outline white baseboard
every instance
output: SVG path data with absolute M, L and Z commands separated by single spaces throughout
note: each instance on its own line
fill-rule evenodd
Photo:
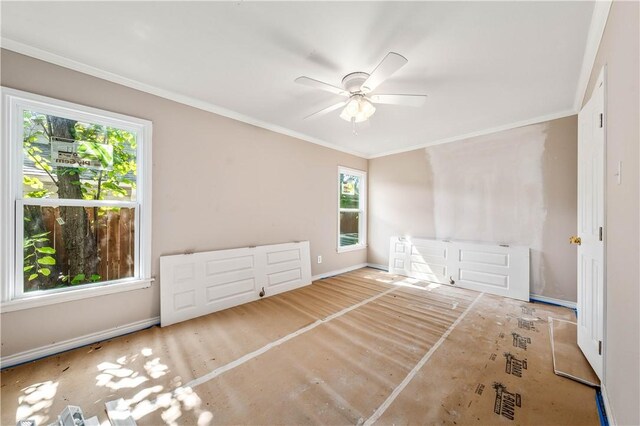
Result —
M 367 266 L 372 268 L 381 270 L 386 271 L 388 271 L 388 265 L 384 265 L 371 263 L 368 263 Z
M 609 425 L 614 426 L 617 424 L 612 410 L 611 407 L 607 392 L 604 383 L 602 383 L 600 389 L 602 396 L 602 397 L 604 404 L 605 414 L 606 414 Z
M 316 281 L 322 279 L 333 276 L 352 271 L 354 270 L 363 268 L 368 266 L 368 264 L 366 263 L 362 263 L 360 264 L 354 265 L 344 268 L 337 270 L 327 272 L 312 276 L 312 281 Z
M 552 298 L 536 294 L 530 294 L 530 299 L 532 300 L 554 304 L 562 306 L 573 309 L 576 309 L 576 302 L 567 301 L 559 299 Z M 367 266 L 372 268 L 379 269 L 384 271 L 388 271 L 388 266 L 386 265 L 376 264 L 372 263 L 368 263 Z
M 568 308 L 575 309 L 577 305 L 576 302 L 567 301 L 559 299 L 552 298 L 536 294 L 530 294 L 530 300 L 534 301 L 538 301 L 563 306 Z
M 48 356 L 102 341 L 147 328 L 160 323 L 160 317 L 154 317 L 149 319 L 143 320 L 101 331 L 70 339 L 7 356 L 0 357 L 0 367 L 2 369 Z

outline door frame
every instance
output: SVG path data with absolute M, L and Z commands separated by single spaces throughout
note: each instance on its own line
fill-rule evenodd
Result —
M 601 381 L 604 387 L 604 380 L 606 376 L 606 362 L 608 346 L 607 343 L 607 258 L 608 236 L 607 213 L 607 192 L 609 178 L 607 172 L 607 131 L 608 127 L 607 94 L 607 65 L 605 64 L 601 69 L 593 89 L 587 102 L 592 98 L 595 91 L 602 85 L 602 100 L 603 106 L 602 110 L 603 118 L 603 156 L 602 160 L 603 174 L 602 196 L 603 208 L 602 227 L 603 225 L 603 255 L 602 259 L 603 281 L 602 336 L 602 374 Z M 577 113 L 581 112 L 586 102 L 584 102 L 581 109 Z M 579 309 L 576 314 L 580 315 Z M 576 264 L 579 266 L 577 258 Z
M 606 376 L 606 356 L 608 347 L 607 342 L 607 258 L 608 236 L 607 209 L 608 178 L 607 169 L 608 158 L 607 153 L 608 126 L 607 95 L 607 66 L 605 63 L 600 71 L 596 84 L 596 88 L 600 82 L 603 86 L 603 171 L 603 229 L 603 285 L 603 331 L 602 376 L 601 380 L 603 383 Z

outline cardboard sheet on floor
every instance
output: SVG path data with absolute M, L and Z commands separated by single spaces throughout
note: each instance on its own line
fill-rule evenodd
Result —
M 329 424 L 334 425 L 361 424 L 382 403 L 389 393 L 406 375 L 426 351 L 430 349 L 477 295 L 463 290 L 442 287 L 431 291 L 399 287 L 392 292 L 321 325 L 213 379 L 188 390 L 190 399 L 198 404 L 198 408 L 181 414 L 180 421 L 185 424 L 197 424 L 209 411 L 213 424 L 299 425 L 312 424 Z M 161 422 L 163 410 L 158 409 L 142 417 L 139 423 L 155 424 Z M 134 417 L 146 407 L 132 407 Z
M 596 387 L 600 386 L 600 382 L 597 376 L 584 356 L 577 343 L 577 324 L 574 322 L 550 317 L 549 321 L 551 336 L 554 370 L 555 374 L 572 379 L 590 386 Z
M 99 415 L 101 421 L 106 418 L 105 403 L 119 396 L 127 402 L 152 399 L 161 395 L 171 400 L 170 391 L 185 382 L 209 372 L 298 329 L 391 288 L 394 278 L 385 276 L 378 280 L 366 278 L 364 272 L 347 274 L 318 281 L 312 285 L 266 299 L 229 309 L 165 328 L 156 327 L 59 354 L 2 371 L 0 377 L 3 386 L 0 395 L 1 416 L 0 425 L 15 424 L 18 419 L 34 418 L 38 425 L 52 422 L 70 401 L 82 406 L 87 415 Z
M 525 303 L 485 294 L 453 331 L 437 351 L 391 404 L 376 424 L 480 424 L 484 425 L 515 424 L 546 425 L 599 425 L 599 419 L 595 401 L 595 390 L 569 379 L 554 374 L 548 323 L 548 316 L 570 320 L 576 319 L 574 313 L 568 309 L 549 305 Z
M 66 399 L 77 401 L 91 413 L 104 413 L 104 402 L 121 397 L 137 424 L 363 424 L 392 396 L 396 395 L 376 424 L 564 424 L 599 425 L 594 389 L 554 373 L 548 317 L 576 320 L 572 310 L 551 306 L 530 304 L 485 294 L 452 329 L 457 320 L 478 297 L 478 293 L 453 287 L 421 283 L 366 268 L 317 282 L 314 285 L 162 329 L 156 328 L 73 351 L 2 372 L 2 424 L 15 424 L 16 412 L 23 418 L 39 417 L 44 424 Z M 274 341 L 343 309 L 348 311 L 209 380 L 191 388 L 183 385 Z M 423 366 L 414 368 L 451 328 L 451 332 Z M 411 372 L 415 373 L 400 393 L 394 392 Z M 20 405 L 28 395 L 29 405 Z

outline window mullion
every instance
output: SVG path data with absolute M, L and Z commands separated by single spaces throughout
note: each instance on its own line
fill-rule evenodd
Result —
M 137 207 L 138 203 L 134 201 L 103 200 L 68 199 L 46 198 L 21 198 L 23 199 L 17 199 L 25 205 L 44 206 L 64 206 L 87 207 L 109 207 L 132 208 Z

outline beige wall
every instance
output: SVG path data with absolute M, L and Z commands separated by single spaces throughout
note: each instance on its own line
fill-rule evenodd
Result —
M 159 255 L 190 250 L 197 251 L 303 239 L 311 240 L 312 259 L 322 253 L 325 263 L 312 265 L 314 275 L 367 261 L 365 251 L 335 254 L 336 213 L 335 181 L 337 164 L 366 170 L 367 160 L 323 148 L 10 52 L 2 51 L 2 85 L 152 120 L 154 124 L 153 267 L 157 276 Z M 387 264 L 389 235 L 398 234 L 517 243 L 532 246 L 533 292 L 554 298 L 575 301 L 576 264 L 575 249 L 567 244 L 567 237 L 576 231 L 576 118 L 571 117 L 416 151 L 370 160 L 369 239 L 368 261 L 372 263 Z M 589 95 L 602 65 L 608 65 L 607 110 L 607 320 L 605 350 L 605 386 L 618 424 L 640 424 L 640 365 L 639 219 L 639 58 L 638 2 L 614 2 L 587 91 Z M 10 354 L 159 315 L 158 281 L 152 288 L 2 315 L 2 356 Z M 618 161 L 623 161 L 623 181 L 619 186 L 614 177 Z
M 369 161 L 369 262 L 384 265 L 388 262 L 389 236 L 403 235 L 527 245 L 531 248 L 532 293 L 568 301 L 576 301 L 576 249 L 568 244 L 568 238 L 576 230 L 577 156 L 577 117 L 566 118 L 375 159 Z
M 640 92 L 639 88 L 640 72 L 639 58 L 640 52 L 640 8 L 638 2 L 615 2 L 612 6 L 585 97 L 585 102 L 590 98 L 601 68 L 606 65 L 606 155 L 607 159 L 606 182 L 606 321 L 604 354 L 605 358 L 604 382 L 616 423 L 623 425 L 640 425 L 640 285 L 639 280 L 640 238 L 640 210 L 639 205 L 640 181 Z M 622 161 L 622 182 L 618 185 L 616 175 L 619 161 Z
M 319 274 L 366 262 L 366 250 L 336 254 L 337 200 L 336 192 L 338 164 L 366 171 L 367 160 L 252 126 L 11 52 L 2 50 L 1 85 L 146 119 L 153 121 L 153 232 L 152 253 L 153 275 L 157 277 L 159 269 L 159 256 L 187 251 L 202 251 L 299 240 L 310 240 L 312 259 L 323 255 L 321 266 L 312 261 L 312 274 Z M 53 305 L 41 308 L 1 314 L 2 356 L 146 319 L 159 315 L 159 284 L 157 280 L 151 288 Z

